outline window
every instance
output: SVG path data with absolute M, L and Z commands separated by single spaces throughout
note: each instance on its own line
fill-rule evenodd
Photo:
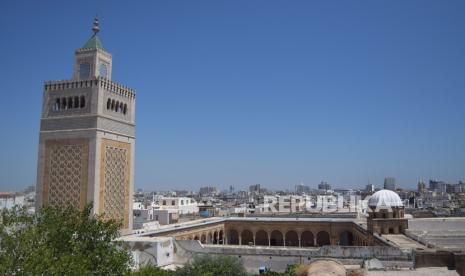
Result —
M 113 99 L 108 98 L 107 101 L 107 110 L 111 110 L 116 112 L 120 112 L 126 115 L 127 111 L 127 104 L 124 103 L 119 101 L 116 101 Z
M 81 63 L 80 66 L 79 73 L 80 79 L 88 79 L 90 76 L 90 72 L 91 68 L 89 63 Z
M 55 101 L 53 108 L 54 111 L 58 111 L 60 108 L 60 99 L 58 98 L 56 98 Z
M 184 200 L 181 200 L 181 205 L 184 205 Z
M 80 98 L 80 108 L 84 108 L 85 106 L 85 98 L 86 97 L 82 96 Z
M 72 97 L 68 97 L 67 103 L 68 105 L 68 109 L 72 109 L 73 107 L 73 102 Z
M 163 205 L 166 205 L 166 200 L 163 200 Z
M 172 200 L 171 205 L 175 205 L 175 200 Z
M 99 76 L 106 78 L 107 78 L 107 69 L 106 65 L 102 63 L 101 65 L 100 63 L 99 72 Z
M 65 109 L 66 111 L 67 107 L 67 102 L 66 98 L 62 98 L 61 101 L 61 109 Z
M 79 108 L 79 98 L 80 97 L 76 96 L 74 98 L 74 108 Z

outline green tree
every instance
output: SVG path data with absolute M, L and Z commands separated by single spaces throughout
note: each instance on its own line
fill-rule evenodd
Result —
M 295 271 L 298 266 L 298 264 L 291 264 L 293 265 L 288 265 L 286 271 L 281 273 L 280 272 L 276 272 L 271 270 L 267 270 L 267 271 L 261 274 L 258 275 L 263 276 L 296 276 L 296 275 Z
M 175 275 L 173 271 L 169 271 L 153 266 L 148 265 L 140 268 L 136 271 L 131 274 L 133 276 L 173 276 Z
M 129 273 L 132 259 L 130 253 L 123 248 L 120 243 L 116 241 L 121 224 L 113 220 L 104 220 L 99 216 L 91 215 L 92 204 L 88 204 L 83 210 L 78 210 L 71 207 L 63 208 L 46 207 L 33 214 L 28 214 L 25 209 L 17 208 L 2 211 L 0 219 L 0 275 L 121 275 Z
M 242 276 L 247 275 L 244 267 L 242 263 L 239 258 L 228 256 L 215 255 L 211 256 L 197 256 L 193 258 L 193 260 L 181 268 L 178 268 L 175 273 L 176 276 Z

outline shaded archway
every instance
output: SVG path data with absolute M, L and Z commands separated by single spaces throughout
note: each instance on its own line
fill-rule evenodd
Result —
M 339 245 L 344 246 L 353 246 L 354 244 L 353 234 L 352 233 L 348 231 L 345 231 L 341 233 L 339 237 Z
M 195 235 L 194 240 L 199 240 L 199 238 L 200 237 L 196 236 Z
M 206 238 L 207 238 L 205 234 L 202 234 L 201 237 L 201 243 L 204 244 L 206 243 Z
M 270 236 L 270 245 L 273 246 L 282 246 L 284 245 L 283 240 L 283 235 L 280 231 L 276 230 L 273 230 Z
M 285 236 L 285 245 L 288 246 L 299 246 L 299 242 L 298 235 L 296 232 L 291 230 L 292 231 L 288 231 Z
M 239 243 L 239 236 L 237 231 L 235 230 L 230 230 L 228 236 L 228 244 L 234 245 L 238 245 Z
M 256 234 L 256 238 L 255 243 L 257 245 L 267 246 L 269 245 L 269 241 L 267 232 L 263 230 L 259 230 Z
M 219 233 L 219 241 L 218 239 L 219 244 L 223 244 L 223 238 L 224 240 L 223 234 L 223 230 L 220 230 Z
M 241 244 L 244 245 L 254 245 L 253 238 L 253 233 L 249 230 L 243 230 L 241 234 Z
M 213 237 L 212 233 L 208 233 L 207 238 L 207 242 L 208 244 L 212 244 L 213 242 Z
M 317 235 L 317 242 L 318 246 L 329 245 L 330 245 L 330 237 L 328 232 L 324 231 L 319 231 Z
M 309 247 L 314 246 L 314 236 L 312 232 L 310 231 L 304 231 L 301 235 L 301 246 L 304 247 Z
M 213 244 L 218 244 L 218 233 L 216 230 L 213 234 Z

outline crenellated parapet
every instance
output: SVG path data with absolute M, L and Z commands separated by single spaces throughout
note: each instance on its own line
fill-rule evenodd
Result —
M 95 79 L 83 80 L 69 80 L 47 81 L 44 83 L 44 87 L 45 91 L 66 90 L 70 89 L 85 88 L 97 86 L 101 87 L 110 92 L 123 97 L 130 99 L 135 99 L 136 94 L 134 90 L 105 78 L 99 77 Z
M 108 58 L 112 58 L 112 55 L 103 49 L 97 48 L 80 48 L 75 51 L 75 54 L 92 53 L 96 52 L 103 55 Z
M 102 77 L 98 77 L 98 84 L 106 90 L 119 95 L 127 98 L 134 99 L 136 95 L 135 90 L 132 89 L 112 81 L 108 79 Z

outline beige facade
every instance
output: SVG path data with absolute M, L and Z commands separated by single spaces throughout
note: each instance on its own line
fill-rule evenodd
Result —
M 375 210 L 377 209 L 372 209 L 367 219 L 368 229 L 371 233 L 384 234 L 404 234 L 406 229 L 408 229 L 408 220 L 404 216 L 404 207 L 393 207 L 391 208 L 386 208 Z
M 45 147 L 45 162 L 43 188 L 42 195 L 44 204 L 49 204 L 55 206 L 62 206 L 66 204 L 70 204 L 76 208 L 83 208 L 86 202 L 89 150 L 89 144 L 87 139 L 62 139 L 58 140 L 47 140 Z
M 44 86 L 39 145 L 37 180 L 37 207 L 49 204 L 60 206 L 70 205 L 81 208 L 87 203 L 93 202 L 93 213 L 103 214 L 105 218 L 122 221 L 126 230 L 132 229 L 132 198 L 134 179 L 135 119 L 135 91 L 131 89 L 111 81 L 112 63 L 112 56 L 102 48 L 101 44 L 91 44 L 97 39 L 96 34 L 85 45 L 89 47 L 76 50 L 73 76 L 72 80 L 48 81 Z
M 367 230 L 351 220 L 327 220 L 323 219 L 319 220 L 276 220 L 264 218 L 255 220 L 237 218 L 239 219 L 227 219 L 223 221 L 206 225 L 199 225 L 177 230 L 167 231 L 163 233 L 157 234 L 157 236 L 168 236 L 180 240 L 198 240 L 202 243 L 209 244 L 222 244 L 237 245 L 260 246 L 317 247 L 328 245 L 355 246 L 367 246 L 382 245 L 382 242 L 376 239 Z

